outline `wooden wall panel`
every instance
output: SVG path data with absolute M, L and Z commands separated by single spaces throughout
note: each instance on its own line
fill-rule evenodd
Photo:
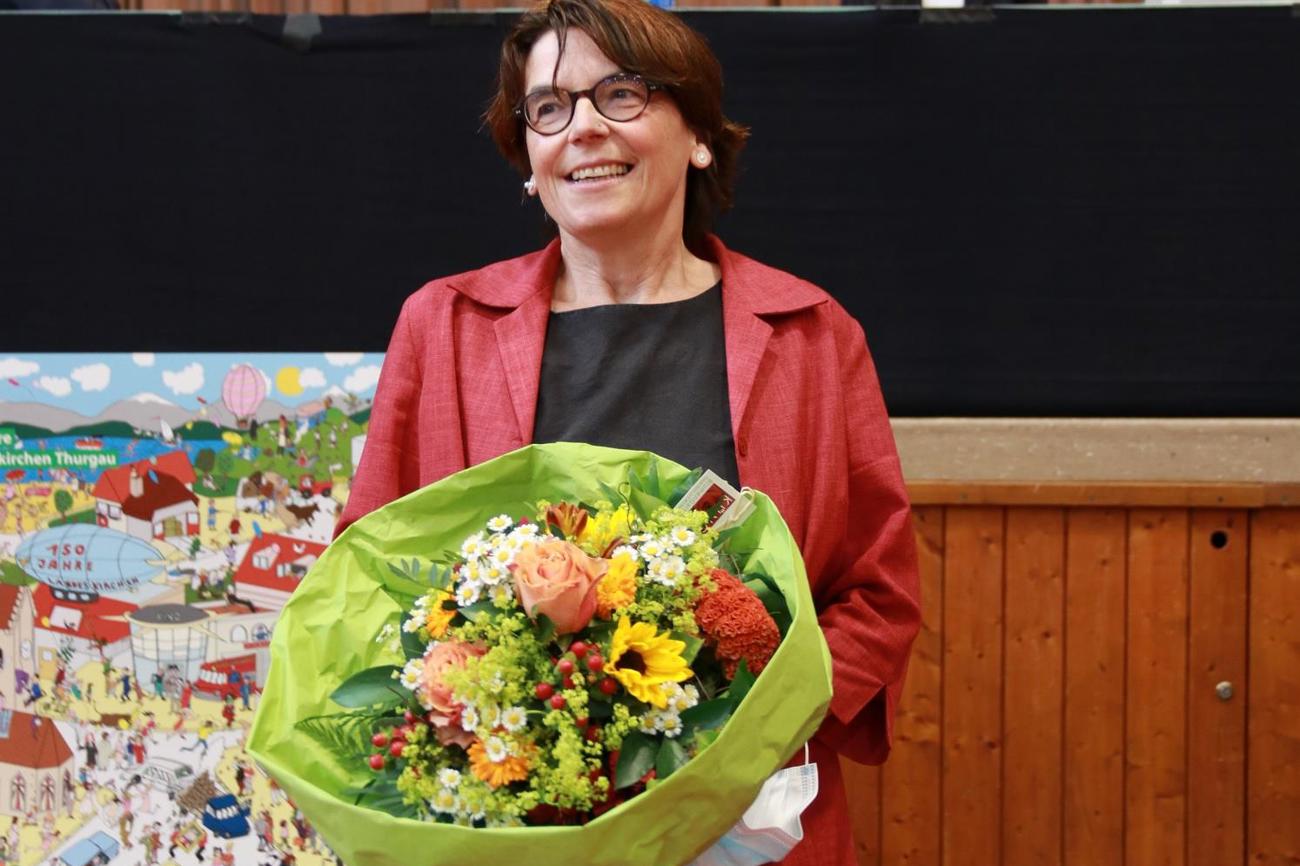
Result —
M 1063 675 L 1062 633 L 1063 625 L 1064 511 L 1054 508 L 1009 508 L 1006 518 L 1005 612 L 1003 806 L 1003 863 L 1007 866 L 1061 866 L 1062 794 L 1061 762 Z
M 913 647 L 907 679 L 894 724 L 894 747 L 890 758 L 882 769 L 881 862 L 887 866 L 940 866 L 941 788 L 942 756 L 941 752 L 943 627 L 944 509 L 938 507 L 915 508 L 913 518 L 919 559 L 923 622 Z
M 1066 532 L 1065 643 L 1063 856 L 1065 866 L 1123 863 L 1123 841 L 1126 597 L 1127 515 L 1124 510 L 1075 508 L 1067 512 Z
M 984 866 L 1001 862 L 1001 708 L 1002 688 L 1003 510 L 999 508 L 949 509 L 945 521 L 945 555 L 943 602 L 943 700 L 942 857 L 943 866 Z
M 1245 511 L 1197 510 L 1191 514 L 1190 546 L 1188 733 L 1188 866 L 1244 866 L 1245 750 L 1248 519 Z M 1233 693 L 1226 701 L 1217 694 L 1216 685 L 1230 682 Z
M 1125 809 L 1126 813 L 1125 866 L 1183 866 L 1186 862 L 1186 690 L 1187 686 L 1188 512 L 1182 509 L 1134 509 L 1130 515 L 1128 563 L 1128 590 Z
M 881 859 L 880 827 L 881 823 L 882 779 L 882 768 L 878 766 L 864 766 L 842 758 L 840 762 L 850 811 L 850 819 L 855 846 L 857 866 L 879 866 Z
M 1300 862 L 1300 510 L 1264 509 L 1251 516 L 1249 634 L 1248 733 L 1248 794 L 1247 859 L 1251 866 L 1294 866 Z

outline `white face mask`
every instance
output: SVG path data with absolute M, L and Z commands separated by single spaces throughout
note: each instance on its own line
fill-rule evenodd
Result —
M 811 805 L 818 792 L 818 776 L 817 765 L 808 761 L 808 748 L 805 744 L 805 764 L 778 771 L 765 782 L 754 802 L 735 825 L 722 838 L 693 861 L 689 866 L 756 866 L 782 860 L 804 836 L 799 816 Z

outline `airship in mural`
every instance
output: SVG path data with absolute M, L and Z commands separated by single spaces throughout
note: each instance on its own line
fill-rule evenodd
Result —
M 92 601 L 102 593 L 130 589 L 151 580 L 166 564 L 163 555 L 148 542 L 114 529 L 88 524 L 71 524 L 40 531 L 26 538 L 19 546 L 15 554 L 16 563 L 28 573 L 50 587 L 57 596 L 83 601 Z
M 249 364 L 239 364 L 232 368 L 223 381 L 222 390 L 222 399 L 226 406 L 236 417 L 238 426 L 242 428 L 248 426 L 248 422 L 267 395 L 267 382 L 260 370 Z

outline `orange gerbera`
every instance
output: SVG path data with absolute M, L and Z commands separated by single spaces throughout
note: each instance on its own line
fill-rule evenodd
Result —
M 531 762 L 528 757 L 511 753 L 502 741 L 496 737 L 489 737 L 495 741 L 493 751 L 500 760 L 493 760 L 493 755 L 481 740 L 477 740 L 467 749 L 473 775 L 494 789 L 513 782 L 522 781 L 527 778 L 531 767 Z
M 443 636 L 457 612 L 455 608 L 449 610 L 444 608 L 444 602 L 455 600 L 453 594 L 447 590 L 442 590 L 431 601 L 425 623 L 425 627 L 431 638 L 437 639 Z

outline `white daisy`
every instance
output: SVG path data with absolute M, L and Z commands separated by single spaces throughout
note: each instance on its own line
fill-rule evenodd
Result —
M 511 535 L 519 539 L 521 542 L 533 539 L 537 536 L 539 530 L 536 524 L 530 523 L 526 524 L 521 524 L 512 531 Z
M 679 716 L 675 713 L 661 713 L 659 720 L 659 729 L 663 732 L 665 736 L 670 738 L 678 736 L 682 730 L 682 723 Z
M 649 734 L 654 734 L 659 732 L 658 721 L 658 712 L 651 711 L 642 716 L 639 721 L 639 730 L 644 733 Z
M 499 737 L 493 736 L 488 738 L 484 744 L 485 753 L 489 760 L 494 763 L 499 763 L 505 760 L 509 755 L 509 751 L 505 742 Z
M 480 590 L 477 582 L 465 581 L 457 588 L 456 595 L 457 604 L 461 607 L 466 607 L 477 602 L 480 596 Z
M 490 556 L 489 562 L 497 566 L 503 567 L 513 562 L 515 550 L 514 551 L 503 546 L 495 549 Z
M 514 593 L 509 585 L 505 583 L 490 587 L 489 596 L 494 605 L 499 608 L 507 608 L 514 599 Z
M 436 793 L 430 802 L 432 810 L 439 813 L 452 814 L 458 810 L 458 799 L 454 791 L 444 787 Z M 453 770 L 449 772 L 457 772 Z
M 480 722 L 479 713 L 473 706 L 466 706 L 461 713 L 461 725 L 462 729 L 468 732 L 474 732 L 479 726 Z
M 685 527 L 679 527 L 673 529 L 670 535 L 673 543 L 681 547 L 690 546 L 695 540 L 695 533 Z
M 499 533 L 509 529 L 513 522 L 507 514 L 502 514 L 490 519 L 487 523 L 487 528 L 494 533 Z
M 461 773 L 453 768 L 444 768 L 438 772 L 437 777 L 439 782 L 446 789 L 453 789 L 457 787 L 461 778 Z
M 505 709 L 501 714 L 500 723 L 508 732 L 514 733 L 523 729 L 527 723 L 527 715 L 525 709 L 519 706 L 512 706 Z
M 400 675 L 400 681 L 403 687 L 413 692 L 417 690 L 423 669 L 423 658 L 416 658 L 408 661 L 403 668 Z
M 611 558 L 621 555 L 625 555 L 629 557 L 634 561 L 639 561 L 641 555 L 636 548 L 629 545 L 625 544 L 617 546 L 611 553 Z
M 403 632 L 408 633 L 413 633 L 417 632 L 423 623 L 425 616 L 413 615 L 404 621 L 402 628 Z M 414 613 L 418 614 L 422 612 L 417 610 Z
M 471 535 L 463 543 L 461 549 L 462 556 L 466 559 L 475 559 L 482 555 L 484 551 L 484 536 L 482 532 Z
M 642 556 L 648 559 L 653 559 L 661 556 L 664 552 L 663 544 L 659 540 L 651 538 L 641 545 L 641 552 Z
M 509 573 L 504 567 L 493 564 L 486 567 L 483 571 L 481 577 L 482 582 L 488 585 L 495 585 L 501 583 Z
M 698 702 L 699 694 L 697 687 L 692 684 L 688 684 L 682 687 L 682 690 L 691 702 L 692 707 Z

